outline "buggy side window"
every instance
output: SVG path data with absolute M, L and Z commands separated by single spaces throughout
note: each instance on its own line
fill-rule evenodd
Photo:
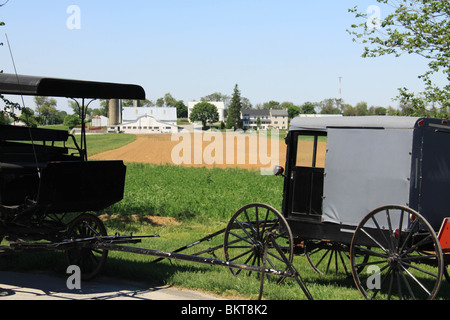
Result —
M 326 136 L 308 135 L 298 135 L 297 146 L 296 167 L 308 167 L 323 168 L 325 167 L 326 145 Z

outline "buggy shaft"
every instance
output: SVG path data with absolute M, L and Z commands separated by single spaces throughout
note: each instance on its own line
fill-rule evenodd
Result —
M 184 254 L 172 252 L 167 252 L 158 250 L 141 248 L 99 242 L 92 245 L 93 248 L 114 251 L 119 251 L 152 256 L 160 258 L 192 262 L 214 266 L 219 266 L 239 269 L 275 275 L 277 276 L 284 277 L 296 278 L 298 275 L 291 272 L 273 269 L 230 262 L 217 259 Z

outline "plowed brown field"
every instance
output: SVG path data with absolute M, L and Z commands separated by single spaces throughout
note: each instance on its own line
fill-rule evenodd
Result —
M 161 164 L 170 164 L 213 168 L 240 168 L 257 170 L 270 168 L 276 165 L 285 166 L 286 146 L 283 140 L 273 140 L 269 138 L 239 134 L 232 135 L 221 133 L 197 133 L 195 134 L 170 134 L 138 135 L 136 141 L 118 149 L 91 156 L 92 160 L 122 160 L 126 162 Z

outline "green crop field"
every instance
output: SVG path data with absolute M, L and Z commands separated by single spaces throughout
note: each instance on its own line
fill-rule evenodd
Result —
M 112 213 L 124 215 L 130 214 L 153 215 L 172 217 L 182 220 L 194 220 L 199 221 L 210 219 L 217 219 L 222 220 L 227 219 L 241 207 L 249 203 L 260 202 L 268 204 L 281 210 L 283 179 L 279 177 L 261 175 L 259 171 L 249 171 L 241 169 L 212 169 L 174 166 L 170 165 L 159 165 L 128 163 L 124 200 L 108 209 Z

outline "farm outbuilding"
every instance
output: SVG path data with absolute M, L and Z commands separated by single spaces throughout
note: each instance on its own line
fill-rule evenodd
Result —
M 118 126 L 110 127 L 109 130 L 111 132 L 120 132 L 132 134 L 146 134 L 169 133 L 177 133 L 179 130 L 178 126 L 168 123 L 156 120 L 155 117 L 147 116 L 148 115 L 140 117 L 134 121 L 124 122 Z
M 152 117 L 161 122 L 166 123 L 173 125 L 177 125 L 177 109 L 174 107 L 122 107 L 122 122 L 125 123 L 135 121 L 144 116 Z

